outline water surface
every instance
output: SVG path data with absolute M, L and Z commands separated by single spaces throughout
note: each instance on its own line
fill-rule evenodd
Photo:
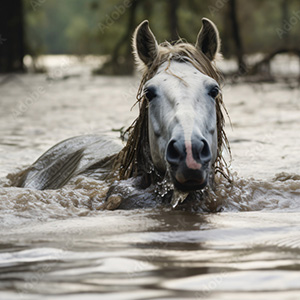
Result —
M 232 186 L 221 180 L 212 203 L 222 206 L 223 212 L 218 213 L 194 212 L 164 206 L 132 210 L 103 211 L 98 210 L 107 187 L 103 182 L 80 177 L 67 187 L 58 191 L 36 191 L 9 187 L 10 179 L 22 168 L 30 164 L 55 143 L 75 135 L 101 133 L 117 139 L 118 133 L 111 130 L 130 125 L 137 113 L 137 109 L 130 110 L 139 84 L 138 77 L 91 77 L 88 68 L 64 57 L 57 61 L 49 74 L 0 76 L 1 105 L 0 117 L 0 178 L 0 299 L 222 299 L 300 299 L 300 176 L 299 146 L 300 92 L 296 85 L 279 83 L 275 84 L 250 84 L 224 85 L 224 98 L 232 120 L 232 129 L 227 125 L 227 133 L 231 143 L 233 159 L 231 167 L 235 180 Z

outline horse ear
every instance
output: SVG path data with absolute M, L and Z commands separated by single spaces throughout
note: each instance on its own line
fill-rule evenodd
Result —
M 202 18 L 202 27 L 198 35 L 196 43 L 196 48 L 204 53 L 211 61 L 215 59 L 220 49 L 220 44 L 221 44 L 218 30 L 216 26 L 213 22 L 206 18 Z
M 150 66 L 153 61 L 156 57 L 158 53 L 158 44 L 155 37 L 149 27 L 149 22 L 145 19 L 136 29 L 133 38 L 133 45 L 134 55 L 136 60 L 139 65 L 140 61 L 142 61 L 146 66 Z

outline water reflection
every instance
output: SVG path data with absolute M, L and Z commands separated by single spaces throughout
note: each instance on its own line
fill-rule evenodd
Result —
M 277 282 L 281 279 L 281 285 L 293 289 L 300 289 L 299 282 L 295 279 L 299 268 L 299 239 L 296 234 L 300 229 L 300 225 L 296 214 L 267 214 L 263 213 L 225 214 L 205 214 L 176 211 L 169 209 L 150 209 L 129 211 L 96 212 L 94 216 L 42 223 L 37 226 L 32 224 L 11 230 L 7 235 L 1 232 L 1 240 L 11 242 L 1 245 L 0 261 L 1 273 L 1 291 L 13 290 L 24 295 L 40 295 L 44 293 L 52 295 L 52 299 L 59 299 L 63 296 L 83 293 L 86 300 L 95 293 L 104 293 L 107 299 L 134 299 L 138 295 L 137 299 L 166 299 L 170 297 L 188 299 L 212 297 L 221 292 L 229 295 L 242 292 L 261 292 L 281 289 Z

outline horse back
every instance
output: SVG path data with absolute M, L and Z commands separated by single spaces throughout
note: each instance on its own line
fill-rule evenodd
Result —
M 78 136 L 62 141 L 51 148 L 40 157 L 28 168 L 24 170 L 17 175 L 13 184 L 14 186 L 41 190 L 50 189 L 58 189 L 64 186 L 74 177 L 81 174 L 88 176 L 92 176 L 93 174 L 97 174 L 97 179 L 103 179 L 110 170 L 112 158 L 122 149 L 121 143 L 108 137 L 93 135 L 87 135 L 85 136 Z

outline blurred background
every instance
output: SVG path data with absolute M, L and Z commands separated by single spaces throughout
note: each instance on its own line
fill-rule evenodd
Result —
M 225 70 L 226 75 L 238 74 L 239 76 L 260 74 L 266 80 L 274 80 L 275 75 L 270 68 L 270 63 L 279 55 L 286 54 L 290 59 L 286 62 L 292 64 L 285 74 L 298 78 L 299 74 L 300 42 L 300 4 L 299 0 L 181 0 L 32 0 L 8 0 L 0 2 L 0 73 L 22 71 L 47 72 L 47 55 L 71 55 L 83 60 L 89 57 L 102 58 L 94 61 L 92 70 L 93 74 L 119 75 L 132 74 L 134 69 L 131 46 L 131 37 L 136 26 L 144 19 L 148 19 L 152 30 L 155 34 L 159 42 L 177 40 L 180 36 L 193 43 L 201 26 L 201 18 L 205 16 L 215 22 L 219 30 L 222 41 L 222 52 L 225 59 L 232 62 Z

